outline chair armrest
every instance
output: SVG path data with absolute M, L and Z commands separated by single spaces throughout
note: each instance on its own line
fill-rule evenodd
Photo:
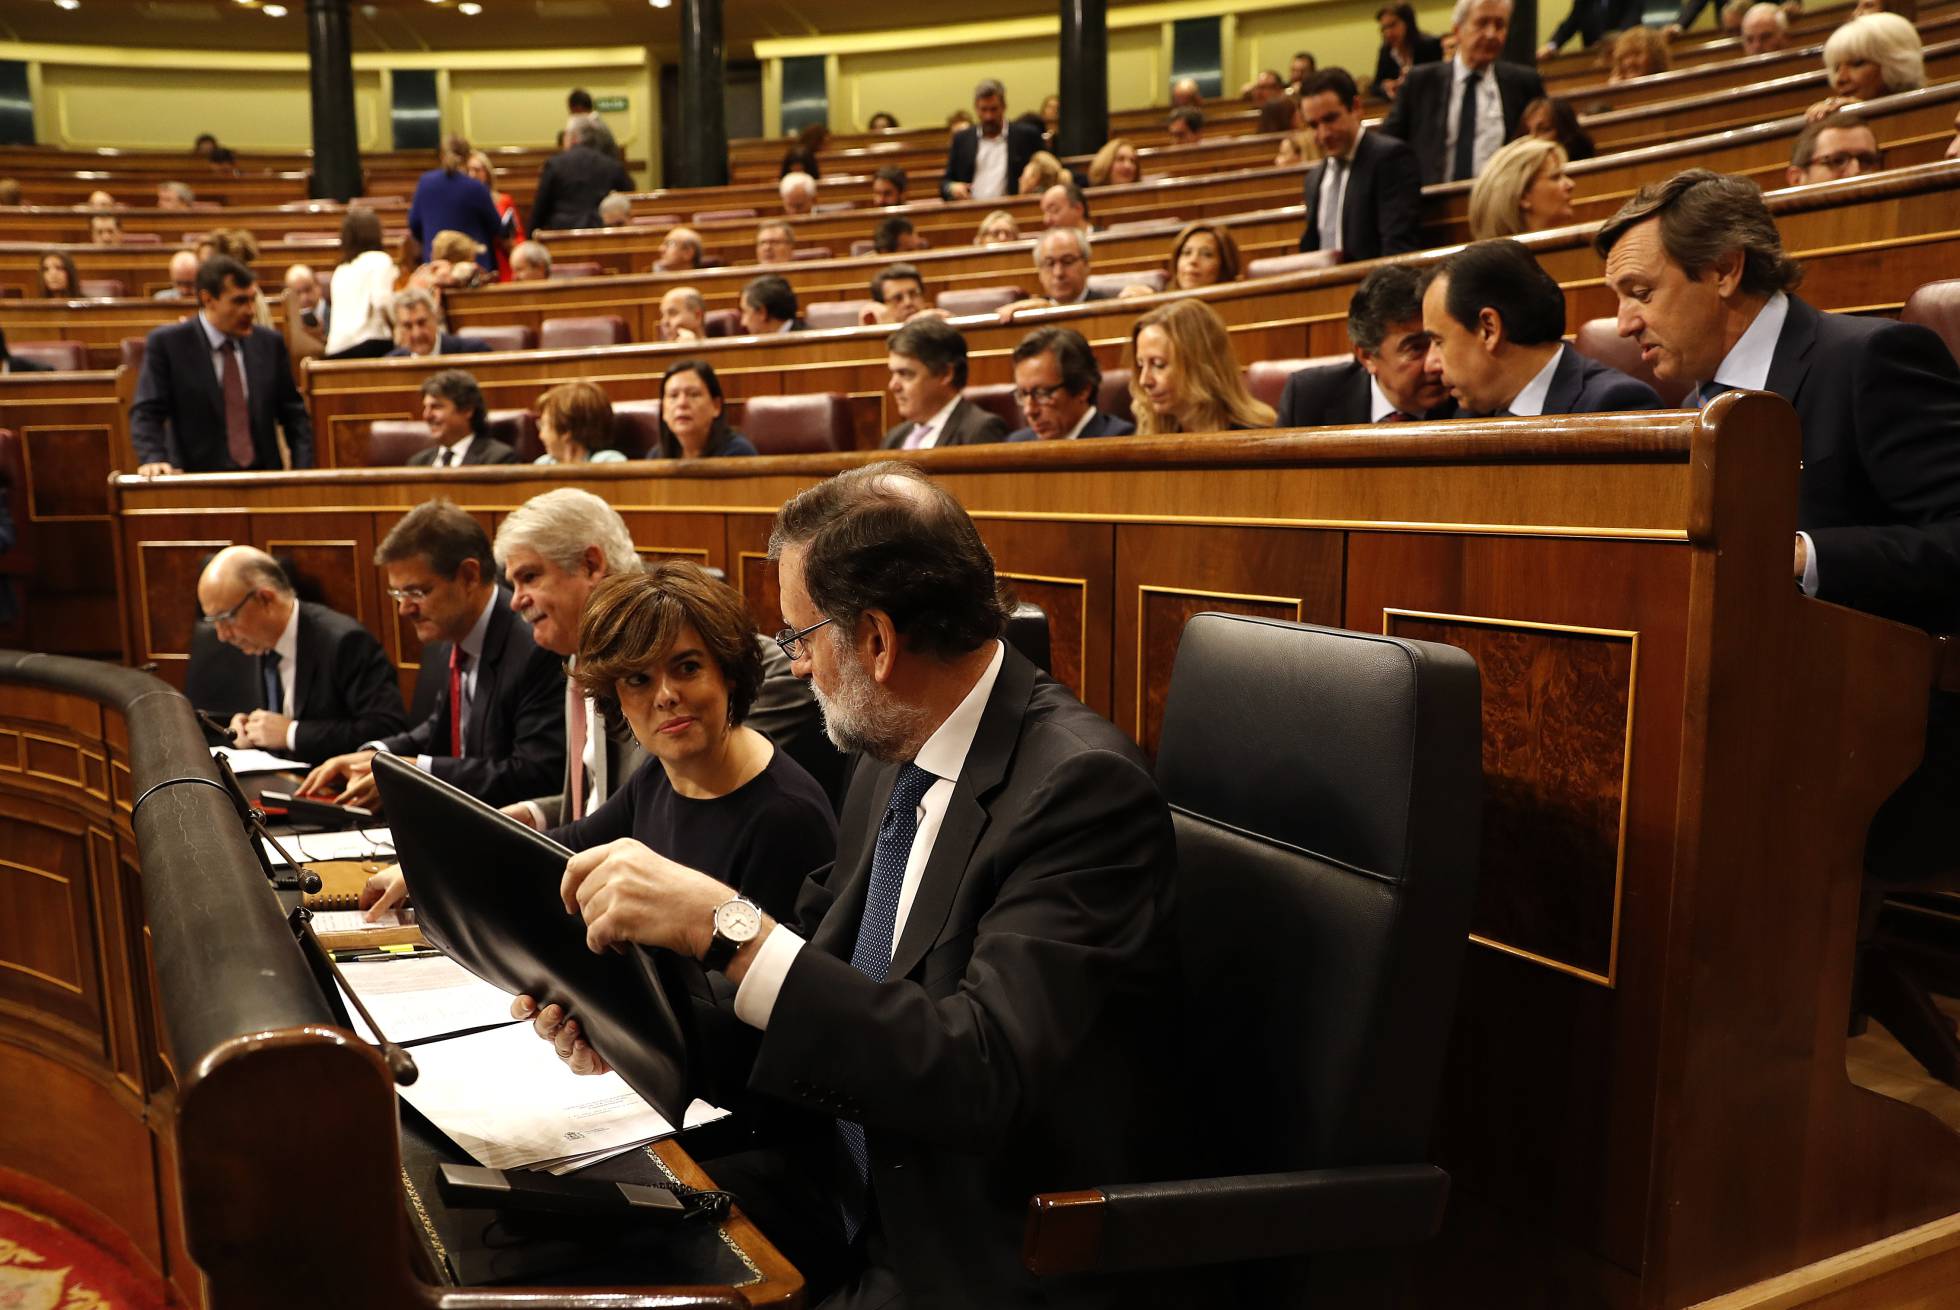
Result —
M 1024 1265 L 1039 1275 L 1194 1266 L 1375 1246 L 1413 1244 L 1434 1235 L 1441 1225 L 1449 1189 L 1448 1174 L 1425 1164 L 1330 1169 L 1105 1187 L 1090 1191 L 1038 1195 L 1031 1200 L 1023 1247 Z

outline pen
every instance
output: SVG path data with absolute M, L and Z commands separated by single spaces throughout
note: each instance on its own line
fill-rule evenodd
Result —
M 397 950 L 382 948 L 371 951 L 347 952 L 340 951 L 332 952 L 332 956 L 336 963 L 378 961 L 440 956 L 442 952 L 434 949 L 412 948 Z

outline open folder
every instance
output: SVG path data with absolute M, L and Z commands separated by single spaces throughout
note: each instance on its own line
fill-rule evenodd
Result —
M 395 848 L 424 936 L 479 977 L 509 992 L 530 994 L 542 1005 L 557 1003 L 578 1018 L 584 1036 L 634 1091 L 676 1125 L 694 1098 L 690 1083 L 691 994 L 706 995 L 706 979 L 698 964 L 670 952 L 637 946 L 597 955 L 588 949 L 583 919 L 565 911 L 558 892 L 570 850 L 395 756 L 382 752 L 374 758 L 374 776 L 390 820 Z

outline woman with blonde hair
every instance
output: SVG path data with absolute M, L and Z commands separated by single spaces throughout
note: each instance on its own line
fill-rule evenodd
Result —
M 533 461 L 539 465 L 624 462 L 627 456 L 614 447 L 613 410 L 602 389 L 587 382 L 571 382 L 552 387 L 539 396 L 537 403 L 539 435 L 546 452 Z
M 483 150 L 472 150 L 465 169 L 469 176 L 482 183 L 491 193 L 497 211 L 502 221 L 501 235 L 505 244 L 496 249 L 499 281 L 509 281 L 513 278 L 508 252 L 526 240 L 522 219 L 512 196 L 497 190 L 497 172 L 488 155 Z
M 1574 184 L 1565 171 L 1568 160 L 1565 149 L 1556 141 L 1527 135 L 1509 143 L 1495 153 L 1472 185 L 1468 213 L 1471 237 L 1480 240 L 1561 226 L 1575 221 L 1571 200 Z
M 1090 185 L 1095 186 L 1132 184 L 1141 181 L 1140 157 L 1136 146 L 1126 138 L 1118 137 L 1110 140 L 1094 155 L 1088 170 Z
M 1665 39 L 1658 30 L 1637 25 L 1620 32 L 1612 38 L 1609 55 L 1610 67 L 1608 83 L 1613 84 L 1669 70 L 1671 63 Z
M 1045 150 L 1036 152 L 1031 156 L 1018 181 L 1017 194 L 1039 196 L 1052 186 L 1065 180 L 1070 180 L 1070 175 L 1056 156 Z
M 1923 46 L 1914 24 L 1896 13 L 1880 12 L 1858 16 L 1836 29 L 1824 44 L 1823 60 L 1834 94 L 1807 109 L 1806 118 L 1811 122 L 1849 104 L 1925 86 Z
M 976 232 L 974 244 L 983 246 L 1021 240 L 1017 221 L 1008 210 L 998 209 L 987 213 Z
M 1206 303 L 1195 299 L 1178 299 L 1141 317 L 1132 328 L 1131 391 L 1137 434 L 1207 433 L 1272 427 L 1277 419 L 1274 410 L 1248 393 L 1223 321 Z

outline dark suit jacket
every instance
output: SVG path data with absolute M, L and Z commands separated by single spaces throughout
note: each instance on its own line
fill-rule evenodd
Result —
M 1815 543 L 1819 597 L 1943 633 L 1960 630 L 1960 422 L 1960 368 L 1939 337 L 1924 326 L 1822 313 L 1793 295 L 1767 380 L 1767 388 L 1791 401 L 1803 429 L 1798 525 Z
M 18 373 L 25 372 L 50 372 L 55 370 L 51 365 L 21 356 L 7 355 L 3 357 L 6 365 L 6 371 Z
M 510 445 L 487 435 L 474 438 L 463 456 L 463 466 L 516 463 L 516 452 Z M 435 445 L 416 452 L 406 462 L 408 466 L 433 466 L 442 447 Z
M 1573 0 L 1572 8 L 1549 37 L 1547 42 L 1554 47 L 1561 46 L 1575 34 L 1579 35 L 1583 46 L 1589 47 L 1598 43 L 1604 35 L 1640 25 L 1644 15 L 1644 0 Z
M 1089 419 L 1076 439 L 1081 439 L 1133 435 L 1135 431 L 1133 424 L 1116 416 L 1097 410 Z M 1006 439 L 1011 442 L 1037 441 L 1041 439 L 1030 426 L 1016 431 Z
M 1379 50 L 1376 70 L 1373 78 L 1366 89 L 1369 96 L 1379 99 L 1389 99 L 1382 89 L 1382 84 L 1402 77 L 1404 71 L 1392 50 L 1386 44 Z M 1414 56 L 1411 67 L 1438 62 L 1442 59 L 1441 37 L 1418 34 L 1414 40 Z
M 1168 811 L 1133 743 L 1009 648 L 882 984 L 849 965 L 862 917 L 875 843 L 898 767 L 867 762 L 858 769 L 842 811 L 836 862 L 805 882 L 793 920 L 808 941 L 787 973 L 770 1019 L 747 1070 L 749 1090 L 820 1116 L 851 1116 L 865 1127 L 875 1202 L 909 1304 L 954 1307 L 1080 1304 L 1083 1290 L 1066 1280 L 1033 1280 L 1018 1259 L 1029 1194 L 1138 1177 L 1163 1166 L 1159 1103 L 1162 1017 L 1174 1008 L 1175 952 L 1170 933 L 1175 851 Z
M 1582 354 L 1567 344 L 1554 371 L 1543 411 L 1545 415 L 1596 413 L 1661 409 L 1665 407 L 1659 395 L 1647 384 Z
M 335 755 L 355 750 L 365 742 L 401 732 L 407 727 L 400 684 L 395 670 L 374 635 L 359 622 L 324 605 L 300 601 L 296 638 L 298 655 L 293 692 L 295 728 L 293 755 L 315 765 Z
M 977 127 L 967 127 L 952 137 L 940 188 L 941 198 L 950 198 L 949 185 L 955 182 L 971 183 L 974 179 L 979 136 Z M 1029 124 L 1010 122 L 1004 128 L 1007 141 L 1007 196 L 1014 194 L 1021 174 L 1032 156 L 1043 148 L 1041 133 Z
M 199 314 L 189 319 L 154 329 L 148 336 L 142 369 L 130 413 L 131 440 L 139 463 L 168 462 L 187 472 L 236 470 L 228 451 L 223 395 Z M 283 428 L 295 468 L 312 467 L 312 431 L 306 406 L 295 386 L 285 343 L 277 332 L 256 326 L 241 344 L 256 470 L 282 468 L 275 427 Z
M 438 339 L 436 355 L 491 352 L 492 347 L 489 342 L 476 338 L 454 336 L 446 332 L 441 332 Z M 397 346 L 386 352 L 386 357 L 407 357 L 411 353 L 406 346 Z
M 1356 144 L 1341 217 L 1342 252 L 1349 262 L 1405 253 L 1422 248 L 1419 221 L 1422 182 L 1416 153 L 1404 142 L 1374 129 L 1363 134 Z M 1319 205 L 1323 181 L 1331 161 L 1323 160 L 1307 171 L 1304 183 L 1305 225 L 1298 245 L 1302 252 L 1320 250 Z
M 575 229 L 599 226 L 598 205 L 611 191 L 631 192 L 635 189 L 622 163 L 609 154 L 579 144 L 552 156 L 541 168 L 528 230 L 533 236 L 546 229 Z
M 953 409 L 933 448 L 960 445 L 1002 442 L 1008 438 L 1008 428 L 1002 419 L 962 398 Z M 897 425 L 886 434 L 882 444 L 884 449 L 898 449 L 917 425 L 910 420 Z
M 1410 144 L 1416 152 L 1424 185 L 1446 180 L 1451 161 L 1447 147 L 1448 106 L 1452 93 L 1454 61 L 1411 67 L 1387 116 L 1377 129 Z M 1545 94 L 1543 83 L 1536 69 L 1499 60 L 1492 64 L 1500 94 L 1507 142 L 1518 134 L 1522 111 L 1530 101 Z
M 509 611 L 510 593 L 499 588 L 487 628 L 461 759 L 449 754 L 451 718 L 446 677 L 441 675 L 431 716 L 407 731 L 381 740 L 388 750 L 401 755 L 431 755 L 431 774 L 495 807 L 546 793 L 561 778 L 565 767 L 564 714 L 564 672 L 559 657 L 533 644 L 529 626 Z M 425 667 L 446 667 L 450 644 L 438 642 L 424 648 L 421 657 Z
M 1277 427 L 1366 425 L 1372 422 L 1371 376 L 1357 359 L 1338 364 L 1297 370 L 1287 379 L 1278 408 Z M 1437 420 L 1457 417 L 1455 401 L 1449 399 L 1420 417 Z

